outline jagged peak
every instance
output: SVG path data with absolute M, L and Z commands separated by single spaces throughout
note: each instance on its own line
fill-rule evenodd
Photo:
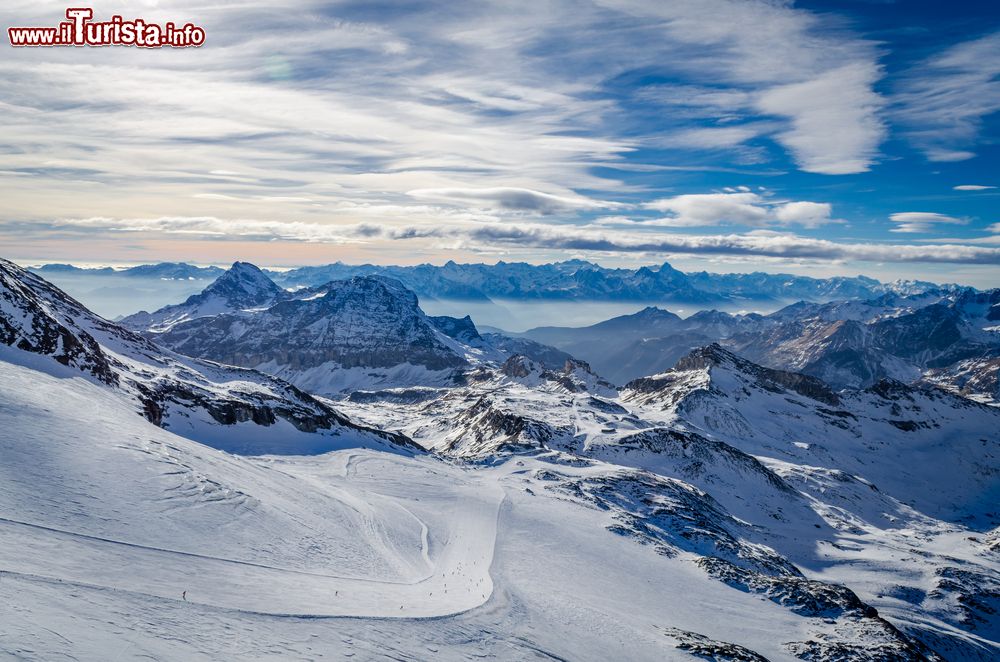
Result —
M 708 345 L 694 350 L 677 362 L 671 371 L 676 372 L 710 369 L 716 367 L 728 369 L 741 375 L 748 381 L 765 390 L 773 392 L 787 390 L 832 406 L 839 404 L 840 398 L 830 386 L 818 378 L 794 372 L 778 370 L 761 366 L 735 354 L 716 343 Z
M 723 348 L 719 343 L 713 343 L 693 350 L 679 360 L 672 370 L 681 371 L 700 369 L 713 366 L 730 365 L 738 367 L 756 365 Z
M 276 284 L 257 266 L 250 263 L 237 261 L 207 288 L 204 292 L 230 292 L 234 289 L 245 294 L 267 293 L 272 295 L 282 292 L 281 288 Z
M 541 374 L 542 368 L 533 360 L 522 354 L 513 354 L 501 365 L 501 371 L 504 375 L 515 378 L 524 378 L 534 374 Z
M 226 271 L 201 292 L 190 297 L 182 304 L 175 306 L 167 306 L 153 315 L 189 306 L 197 306 L 214 299 L 220 299 L 233 308 L 246 308 L 273 304 L 285 296 L 286 292 L 256 266 L 250 263 L 237 261 Z

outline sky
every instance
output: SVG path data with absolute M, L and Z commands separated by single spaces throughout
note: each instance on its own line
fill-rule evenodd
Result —
M 202 25 L 207 43 L 197 49 L 79 48 L 0 48 L 0 255 L 26 263 L 131 264 L 170 260 L 220 265 L 241 259 L 275 267 L 343 261 L 394 264 L 588 259 L 612 267 L 669 262 L 681 270 L 790 272 L 817 276 L 866 274 L 885 280 L 909 278 L 1000 287 L 1000 5 L 991 2 L 711 0 L 294 1 L 224 0 L 110 0 L 91 4 L 97 20 L 113 16 Z M 67 5 L 35 0 L 5 0 L 0 10 L 2 26 L 56 26 Z

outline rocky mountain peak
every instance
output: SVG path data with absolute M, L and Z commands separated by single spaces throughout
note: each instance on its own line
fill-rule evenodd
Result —
M 763 367 L 741 357 L 725 349 L 716 342 L 697 349 L 678 361 L 673 371 L 685 371 L 721 368 L 737 374 L 745 382 L 767 391 L 774 392 L 788 390 L 829 405 L 838 405 L 840 399 L 834 390 L 820 379 L 802 374 Z
M 446 335 L 459 341 L 467 344 L 484 341 L 470 316 L 467 315 L 462 318 L 458 318 L 447 316 L 435 316 L 429 318 L 434 326 Z
M 534 374 L 540 374 L 543 368 L 527 357 L 521 354 L 513 354 L 505 361 L 501 367 L 501 372 L 508 377 L 517 378 L 524 378 Z
M 268 304 L 273 302 L 285 292 L 256 266 L 250 263 L 237 261 L 223 274 L 207 288 L 202 292 L 202 296 L 218 296 L 237 307 L 248 307 Z

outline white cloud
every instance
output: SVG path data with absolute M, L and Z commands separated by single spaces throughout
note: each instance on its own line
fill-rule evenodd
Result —
M 985 190 L 996 189 L 996 186 L 982 185 L 959 185 L 952 188 L 958 191 L 981 191 Z
M 821 74 L 811 80 L 775 87 L 763 93 L 758 100 L 757 107 L 766 113 L 788 117 L 790 121 L 789 129 L 779 132 L 777 139 L 793 153 L 799 166 L 805 171 L 826 174 L 847 174 L 867 171 L 877 156 L 879 145 L 886 135 L 886 128 L 878 114 L 885 102 L 872 88 L 883 73 L 871 62 L 861 62 L 844 66 Z
M 704 127 L 682 130 L 667 136 L 658 141 L 662 146 L 690 149 L 716 149 L 731 148 L 742 144 L 764 133 L 764 126 L 758 125 L 741 125 L 739 126 Z
M 797 224 L 810 227 L 829 222 L 831 217 L 832 208 L 829 203 L 819 203 L 804 201 L 784 203 L 776 208 L 775 215 L 778 220 L 786 224 Z
M 483 248 L 515 247 L 614 253 L 680 254 L 845 261 L 1000 264 L 1000 248 L 949 243 L 914 245 L 867 243 L 842 243 L 765 230 L 725 235 L 695 235 L 668 233 L 628 232 L 592 227 L 499 222 L 483 223 L 457 222 L 392 226 L 385 224 L 358 223 L 337 225 L 325 223 L 206 217 L 115 218 L 94 217 L 61 220 L 52 225 L 65 229 L 77 229 L 91 234 L 95 231 L 156 233 L 202 236 L 220 240 L 233 239 L 268 241 L 277 240 L 317 243 L 362 243 L 380 239 L 386 241 L 429 240 L 453 240 Z
M 683 195 L 651 201 L 642 205 L 647 209 L 668 213 L 669 218 L 657 220 L 656 224 L 683 227 L 730 225 L 762 226 L 795 224 L 812 227 L 829 222 L 832 209 L 830 204 L 804 201 L 773 201 L 743 186 L 720 193 Z
M 907 127 L 906 135 L 932 161 L 962 161 L 976 156 L 974 149 L 985 117 L 1000 110 L 1000 32 L 995 32 L 984 37 L 955 45 L 915 66 L 903 78 L 894 97 L 894 117 Z
M 434 241 L 489 250 L 508 247 L 629 254 L 636 253 L 775 258 L 797 260 L 939 263 L 1000 264 L 1000 248 L 954 242 L 914 245 L 867 243 L 842 243 L 779 232 L 759 230 L 742 234 L 694 235 L 644 231 L 632 232 L 606 230 L 602 228 L 501 222 L 483 223 L 451 222 L 447 223 L 393 226 L 369 223 L 336 224 L 308 222 L 277 222 L 248 219 L 225 219 L 214 217 L 108 218 L 63 219 L 54 225 L 65 230 L 76 229 L 91 234 L 96 231 L 158 233 L 202 236 L 220 240 L 230 239 L 345 244 L 384 241 Z
M 711 226 L 729 223 L 745 225 L 756 225 L 765 222 L 769 215 L 768 210 L 763 206 L 761 197 L 755 193 L 741 192 L 735 193 L 690 194 L 655 200 L 645 204 L 644 207 L 651 210 L 670 213 L 676 226 Z
M 624 207 L 621 203 L 597 200 L 571 194 L 567 195 L 557 195 L 523 188 L 509 187 L 494 187 L 490 188 L 455 188 L 421 189 L 409 191 L 408 195 L 416 198 L 455 202 L 469 202 L 498 210 L 531 212 L 547 214 L 570 210 L 583 210 L 614 209 Z
M 904 262 L 1000 264 L 1000 248 L 944 244 L 920 245 L 840 243 L 781 233 L 757 233 L 701 236 L 697 235 L 606 232 L 575 228 L 516 224 L 482 225 L 465 233 L 469 238 L 485 242 L 549 248 L 617 252 L 630 252 L 773 257 L 789 259 L 815 259 L 833 261 L 853 260 L 879 262 Z
M 936 225 L 942 224 L 963 225 L 967 224 L 969 220 L 930 212 L 901 212 L 890 214 L 890 220 L 898 225 L 890 232 L 905 233 L 925 233 L 934 231 Z

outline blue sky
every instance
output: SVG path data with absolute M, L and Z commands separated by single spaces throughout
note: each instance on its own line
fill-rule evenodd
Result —
M 1000 285 L 1000 10 L 991 2 L 837 2 L 610 0 L 469 2 L 201 2 L 94 2 L 97 19 L 112 15 L 201 24 L 209 35 L 202 49 L 145 51 L 126 48 L 8 49 L 0 63 L 0 194 L 0 243 L 6 256 L 25 261 L 144 262 L 165 259 L 221 264 L 239 258 L 275 266 L 335 261 L 396 263 L 587 258 L 607 265 L 670 262 L 685 270 L 854 274 Z M 57 24 L 65 4 L 11 0 L 0 11 L 4 26 Z

